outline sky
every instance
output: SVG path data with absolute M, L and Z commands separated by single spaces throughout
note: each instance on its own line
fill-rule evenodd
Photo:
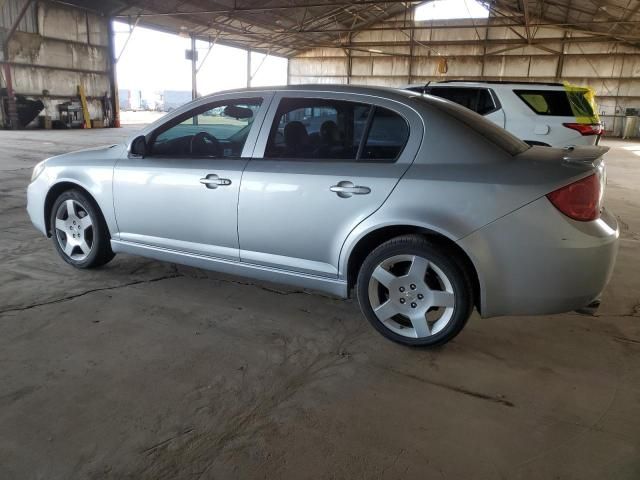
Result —
M 140 90 L 151 93 L 166 90 L 178 90 L 191 91 L 191 62 L 185 58 L 185 50 L 190 49 L 190 39 L 139 27 L 135 28 L 129 41 L 124 48 L 130 27 L 126 23 L 114 22 L 116 56 L 120 55 L 117 65 L 118 89 Z M 219 91 L 246 86 L 246 67 L 247 51 L 215 44 L 205 60 L 209 42 L 197 41 L 196 46 L 199 55 L 198 92 L 203 95 Z M 287 81 L 287 60 L 281 57 L 269 56 L 263 61 L 264 55 L 252 51 L 252 60 L 253 73 L 252 86 L 284 85 Z
M 424 21 L 429 20 L 453 19 L 472 18 L 487 18 L 489 13 L 486 8 L 474 0 L 434 0 L 416 8 L 416 20 L 420 20 Z

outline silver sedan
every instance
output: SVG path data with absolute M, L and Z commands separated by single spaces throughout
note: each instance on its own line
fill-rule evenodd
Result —
M 348 298 L 355 290 L 362 311 L 374 327 L 387 338 L 410 346 L 443 344 L 460 332 L 475 307 L 482 316 L 545 314 L 595 308 L 614 267 L 619 233 L 615 218 L 602 207 L 605 179 L 602 147 L 549 148 L 529 146 L 477 114 L 442 99 L 391 89 L 338 86 L 300 86 L 232 91 L 201 98 L 163 117 L 126 143 L 49 158 L 36 166 L 28 190 L 28 212 L 35 227 L 50 238 L 63 259 L 76 268 L 99 267 L 122 252 L 270 281 L 287 283 Z

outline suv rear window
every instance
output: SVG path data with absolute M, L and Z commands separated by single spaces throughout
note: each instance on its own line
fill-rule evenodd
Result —
M 497 146 L 513 156 L 528 150 L 530 146 L 506 130 L 474 112 L 457 104 L 432 96 L 421 96 L 412 98 L 428 102 L 432 106 L 449 115 L 467 126 Z
M 587 91 L 578 90 L 574 91 L 558 90 L 531 90 L 514 90 L 514 92 L 526 105 L 538 115 L 571 117 L 578 116 L 594 116 L 594 111 L 585 95 Z

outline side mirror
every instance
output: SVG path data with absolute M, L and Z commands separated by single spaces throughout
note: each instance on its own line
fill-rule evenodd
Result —
M 133 156 L 142 158 L 146 156 L 147 152 L 147 146 L 146 137 L 141 135 L 135 138 L 131 143 L 129 153 Z

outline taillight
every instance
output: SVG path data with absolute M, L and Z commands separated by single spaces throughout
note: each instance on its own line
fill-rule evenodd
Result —
M 591 221 L 599 218 L 601 209 L 602 195 L 603 186 L 599 175 L 595 173 L 589 176 L 563 187 L 548 194 L 547 197 L 558 210 L 567 216 L 575 220 L 582 221 Z
M 599 123 L 592 124 L 576 123 L 563 123 L 563 126 L 578 131 L 582 136 L 599 135 L 603 134 L 603 126 Z

